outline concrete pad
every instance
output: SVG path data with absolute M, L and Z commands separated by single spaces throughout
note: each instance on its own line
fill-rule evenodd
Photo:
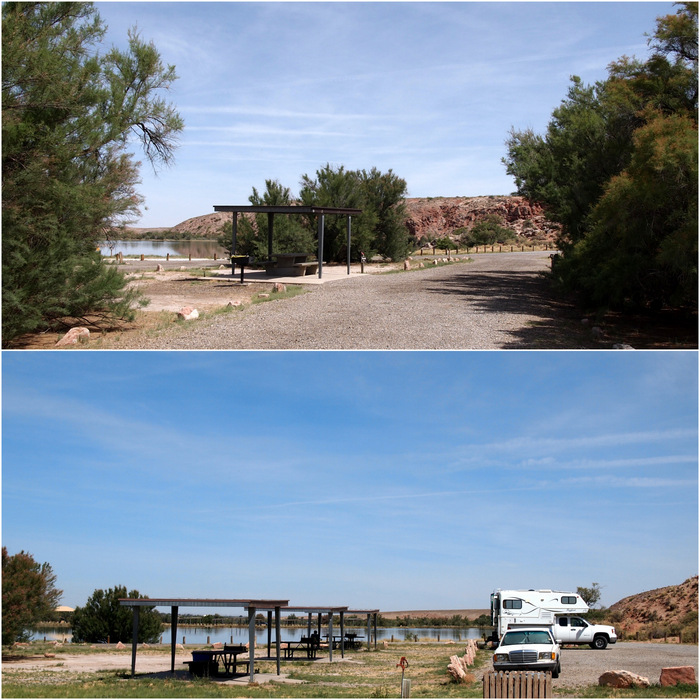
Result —
M 347 266 L 333 265 L 325 265 L 322 271 L 322 276 L 319 280 L 318 273 L 301 276 L 286 276 L 268 275 L 266 271 L 253 268 L 246 268 L 244 272 L 244 283 L 262 283 L 269 284 L 277 282 L 290 285 L 321 285 L 328 282 L 364 276 L 369 273 L 360 273 L 360 265 L 351 265 L 349 276 L 347 272 Z M 235 281 L 240 281 L 240 271 L 239 267 L 233 275 L 230 268 L 223 270 L 213 269 L 209 276 Z

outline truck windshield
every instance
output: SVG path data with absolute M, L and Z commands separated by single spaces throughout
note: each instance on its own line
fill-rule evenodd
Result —
M 548 632 L 544 631 L 532 630 L 530 631 L 510 631 L 505 634 L 501 642 L 501 646 L 528 644 L 551 644 L 552 642 L 551 638 Z

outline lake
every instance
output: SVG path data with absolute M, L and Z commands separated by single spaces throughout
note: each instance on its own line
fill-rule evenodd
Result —
M 202 644 L 219 642 L 244 644 L 248 642 L 248 626 L 212 627 L 178 627 L 177 633 L 177 642 L 190 644 Z M 481 639 L 484 633 L 482 628 L 427 628 L 396 627 L 392 628 L 377 628 L 377 640 L 404 640 L 407 632 L 423 638 L 458 641 L 469 639 Z M 68 626 L 31 631 L 31 640 L 63 641 L 72 642 L 72 631 Z M 282 641 L 297 641 L 307 634 L 307 627 L 282 627 Z M 258 627 L 256 631 L 256 642 L 260 645 L 267 645 L 267 629 Z M 345 632 L 355 633 L 366 640 L 367 627 L 345 627 Z M 162 644 L 170 644 L 172 631 L 168 628 L 162 632 Z M 334 635 L 339 633 L 339 624 L 334 624 L 333 629 Z M 327 625 L 322 627 L 322 635 L 327 633 Z M 121 641 L 126 644 L 130 639 L 112 641 Z M 316 629 L 315 624 L 311 629 Z M 274 628 L 272 634 L 274 639 Z
M 200 258 L 213 259 L 216 252 L 218 258 L 225 258 L 227 254 L 215 241 L 189 240 L 118 240 L 113 243 L 113 250 L 109 247 L 107 242 L 99 243 L 101 254 L 106 257 L 120 252 L 125 256 L 130 256 L 163 257 L 169 256 Z

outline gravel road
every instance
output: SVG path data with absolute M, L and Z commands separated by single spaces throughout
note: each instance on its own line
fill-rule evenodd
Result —
M 144 337 L 138 341 L 138 349 L 498 349 L 508 348 L 611 347 L 612 343 L 593 342 L 580 328 L 580 319 L 567 318 L 548 292 L 547 284 L 540 274 L 551 266 L 548 252 L 480 254 L 472 262 L 391 274 L 371 275 L 332 282 L 316 288 L 310 293 L 288 299 L 255 305 L 243 311 L 220 315 Z
M 588 646 L 563 648 L 561 657 L 562 669 L 560 677 L 553 680 L 553 690 L 593 685 L 597 685 L 599 677 L 607 670 L 626 670 L 645 677 L 653 684 L 658 684 L 662 667 L 693 666 L 697 679 L 698 671 L 698 649 L 697 645 L 656 643 L 619 642 L 602 651 L 591 650 Z M 484 670 L 490 670 L 491 666 L 485 666 Z

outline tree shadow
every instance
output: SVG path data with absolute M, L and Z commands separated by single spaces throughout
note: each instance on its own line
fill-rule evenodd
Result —
M 427 287 L 429 292 L 459 296 L 473 309 L 474 313 L 498 315 L 506 314 L 527 316 L 520 328 L 508 332 L 512 339 L 504 345 L 503 349 L 598 349 L 609 346 L 609 342 L 593 338 L 589 328 L 581 324 L 582 313 L 570 301 L 557 298 L 553 292 L 546 274 L 538 272 L 516 271 L 482 271 L 471 270 Z
M 655 313 L 624 314 L 612 311 L 588 313 L 577 305 L 574 298 L 560 295 L 553 289 L 547 273 L 520 271 L 486 271 L 470 270 L 428 287 L 428 292 L 460 296 L 476 313 L 528 315 L 519 329 L 507 331 L 512 339 L 503 345 L 503 349 L 612 349 L 614 345 L 627 345 L 637 349 L 696 349 L 698 345 L 697 313 L 687 313 L 671 310 Z

